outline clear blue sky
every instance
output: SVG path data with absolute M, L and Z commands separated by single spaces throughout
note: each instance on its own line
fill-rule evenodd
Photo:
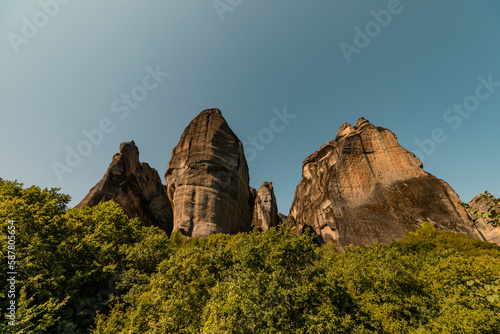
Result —
M 140 159 L 158 170 L 162 179 L 173 148 L 190 120 L 206 108 L 219 108 L 233 130 L 246 145 L 247 157 L 252 147 L 247 137 L 256 136 L 260 149 L 249 163 L 251 185 L 258 188 L 262 181 L 273 181 L 280 211 L 287 214 L 301 175 L 301 161 L 332 138 L 344 122 L 355 122 L 361 116 L 396 133 L 402 145 L 412 151 L 421 150 L 415 141 L 426 142 L 429 155 L 424 153 L 424 169 L 445 180 L 466 200 L 486 189 L 500 196 L 499 159 L 500 88 L 490 83 L 487 88 L 478 78 L 500 82 L 500 2 L 496 0 L 457 1 L 363 0 L 300 1 L 294 0 L 233 0 L 209 1 L 57 0 L 28 1 L 4 0 L 0 4 L 0 177 L 45 187 L 58 187 L 72 196 L 74 205 L 100 180 L 122 141 L 134 140 L 140 149 Z M 53 167 L 55 162 L 66 165 L 67 146 L 88 154 L 79 161 L 70 161 L 75 167 L 58 178 Z M 109 132 L 94 138 L 96 145 L 85 147 L 83 130 L 91 131 L 99 126 Z M 293 116 L 283 128 L 277 120 L 269 130 L 276 111 L 285 109 Z M 472 112 L 453 110 L 453 105 L 465 103 Z M 147 75 L 158 68 L 161 73 L 157 80 Z M 430 144 L 432 131 L 437 132 L 438 143 Z M 136 100 L 124 101 L 131 92 Z

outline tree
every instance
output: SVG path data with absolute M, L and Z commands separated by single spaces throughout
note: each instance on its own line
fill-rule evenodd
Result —
M 474 201 L 476 203 L 483 202 L 486 206 L 486 211 L 481 211 L 466 203 L 461 202 L 460 204 L 468 211 L 473 212 L 476 219 L 483 218 L 489 223 L 496 227 L 500 225 L 500 198 L 495 198 L 492 194 L 487 191 L 478 196 Z
M 21 183 L 0 180 L 0 245 L 2 250 L 6 249 L 7 239 L 7 226 L 10 220 L 14 220 L 16 229 L 16 269 L 18 273 L 16 285 L 18 293 L 15 300 L 18 304 L 17 323 L 15 327 L 8 326 L 4 318 L 0 324 L 0 333 L 86 333 L 94 321 L 96 312 L 107 312 L 114 295 L 126 292 L 127 284 L 148 275 L 155 270 L 156 265 L 166 257 L 165 253 L 169 249 L 162 246 L 168 238 L 163 231 L 141 227 L 138 219 L 130 219 L 117 204 L 111 201 L 82 209 L 67 209 L 70 196 L 58 193 L 59 189 L 41 189 L 37 186 L 24 189 Z M 0 298 L 0 309 L 5 310 L 9 301 L 5 298 Z M 2 253 L 1 265 L 5 269 L 7 257 Z M 5 274 L 7 270 L 2 270 L 0 277 L 2 282 L 6 282 Z M 151 245 L 145 249 L 146 241 Z

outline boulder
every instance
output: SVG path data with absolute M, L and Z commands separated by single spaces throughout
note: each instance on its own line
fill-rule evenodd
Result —
M 218 109 L 208 109 L 203 111 L 187 126 L 173 152 L 165 174 L 168 196 L 173 206 L 174 218 L 173 231 L 179 231 L 188 236 L 199 237 L 204 237 L 214 233 L 227 233 L 232 234 L 251 230 L 253 198 L 249 185 L 249 174 L 242 143 L 230 128 Z
M 81 202 L 75 207 L 80 208 L 87 206 L 94 206 L 101 202 L 113 200 L 120 205 L 125 213 L 130 217 L 139 217 L 143 226 L 157 226 L 166 231 L 170 235 L 173 223 L 173 216 L 171 204 L 167 196 L 166 188 L 162 183 L 160 178 L 158 172 L 147 164 L 139 162 L 139 151 L 134 141 L 122 143 L 120 146 L 120 152 L 115 154 L 110 165 L 103 178 L 95 185 Z
M 423 221 L 430 221 L 436 229 L 458 232 L 482 239 L 463 207 L 459 205 L 460 198 L 447 183 L 424 171 L 421 161 L 412 153 L 402 147 L 393 133 L 385 128 L 375 126 L 362 117 L 354 127 L 349 122 L 342 125 L 334 139 L 323 146 L 304 160 L 302 168 L 302 179 L 297 187 L 289 216 L 296 220 L 298 232 L 308 225 L 327 242 L 334 241 L 341 249 L 348 245 L 369 245 L 377 242 L 388 243 L 396 239 L 402 238 L 407 231 L 414 231 L 420 227 Z

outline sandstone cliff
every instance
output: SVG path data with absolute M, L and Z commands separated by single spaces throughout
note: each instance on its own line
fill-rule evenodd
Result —
M 163 229 L 170 235 L 172 229 L 173 219 L 172 208 L 166 192 L 166 187 L 162 185 L 161 180 L 156 170 L 152 168 L 146 163 L 139 163 L 139 152 L 137 147 L 133 141 L 120 144 L 120 153 L 115 154 L 111 163 L 103 178 L 93 187 L 87 195 L 76 207 L 81 208 L 88 206 L 94 206 L 101 202 L 106 201 L 113 200 L 118 203 L 129 217 L 139 217 L 144 226 L 157 226 Z
M 227 123 L 218 109 L 208 109 L 200 113 L 188 126 L 184 131 L 177 146 L 173 150 L 171 159 L 168 164 L 165 176 L 168 195 L 173 207 L 174 217 L 173 231 L 179 231 L 188 236 L 204 237 L 214 233 L 236 233 L 251 230 L 253 197 L 250 191 L 248 166 L 244 154 L 242 143 L 229 127 Z
M 277 226 L 280 220 L 278 216 L 278 212 L 276 199 L 272 182 L 264 182 L 256 193 L 253 211 L 253 215 L 252 226 L 256 226 L 265 231 L 272 227 Z
M 439 230 L 447 230 L 462 233 L 481 238 L 464 209 L 458 204 L 459 197 L 447 183 L 424 171 L 420 160 L 412 153 L 400 146 L 395 135 L 387 129 L 374 126 L 362 117 L 353 128 L 348 122 L 341 126 L 334 140 L 327 143 L 303 161 L 302 179 L 297 188 L 289 215 L 297 221 L 299 231 L 306 226 L 310 226 L 326 241 L 334 241 L 342 248 L 348 245 L 365 245 L 377 242 L 388 243 L 403 236 L 405 232 L 417 230 L 423 221 L 429 221 Z

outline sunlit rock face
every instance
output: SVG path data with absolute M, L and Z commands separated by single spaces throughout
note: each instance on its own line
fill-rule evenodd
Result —
M 471 210 L 469 213 L 470 218 L 474 221 L 474 224 L 482 238 L 487 241 L 493 243 L 500 245 L 500 226 L 494 226 L 490 223 L 491 219 L 479 217 L 477 219 Z M 468 204 L 473 208 L 478 211 L 484 212 L 486 213 L 495 210 L 500 213 L 500 205 L 495 206 L 480 195 L 478 195 L 471 200 Z
M 81 208 L 88 206 L 94 206 L 101 202 L 106 201 L 113 200 L 118 203 L 129 217 L 139 217 L 143 226 L 157 226 L 165 230 L 169 235 L 172 231 L 173 217 L 172 208 L 166 192 L 166 188 L 161 182 L 158 172 L 147 164 L 139 162 L 139 150 L 133 141 L 120 144 L 120 152 L 114 155 L 113 159 L 103 178 L 92 188 L 88 194 L 76 207 Z
M 412 153 L 402 147 L 393 133 L 385 128 L 375 126 L 361 117 L 355 127 L 348 123 L 342 125 L 334 139 L 323 146 L 304 160 L 302 170 L 302 179 L 297 188 L 289 215 L 294 218 L 299 230 L 309 225 L 326 241 L 335 241 L 341 249 L 348 245 L 366 245 L 378 242 L 387 243 L 404 236 L 405 232 L 417 230 L 423 221 L 429 221 L 439 230 L 447 230 L 467 234 L 477 238 L 481 238 L 464 209 L 458 204 L 459 198 L 453 189 L 445 182 L 424 171 L 420 160 Z
M 277 203 L 272 182 L 264 182 L 256 193 L 253 211 L 253 216 L 252 225 L 257 227 L 264 231 L 265 231 L 272 227 L 277 226 L 280 219 L 278 215 Z
M 218 109 L 208 109 L 200 113 L 186 128 L 173 152 L 165 174 L 168 196 L 173 206 L 174 218 L 173 231 L 180 231 L 187 236 L 204 237 L 214 233 L 237 233 L 251 230 L 253 199 L 249 185 L 249 174 L 242 143 L 229 127 L 226 121 Z

